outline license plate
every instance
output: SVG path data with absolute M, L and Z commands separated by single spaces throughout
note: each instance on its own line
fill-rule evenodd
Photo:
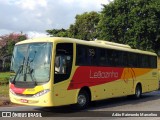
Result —
M 24 103 L 28 103 L 28 100 L 24 99 L 21 99 L 21 102 Z

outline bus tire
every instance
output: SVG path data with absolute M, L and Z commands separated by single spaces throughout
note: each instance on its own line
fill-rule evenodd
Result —
M 137 99 L 139 99 L 141 97 L 142 93 L 142 88 L 140 84 L 137 84 L 136 88 L 135 89 L 135 93 L 134 97 Z
M 90 102 L 89 94 L 84 90 L 81 90 L 78 95 L 77 100 L 76 108 L 79 109 L 83 109 L 87 108 Z

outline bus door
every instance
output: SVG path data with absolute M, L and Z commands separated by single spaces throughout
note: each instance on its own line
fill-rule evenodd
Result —
M 54 89 L 53 93 L 54 95 L 54 101 L 55 105 L 59 105 L 68 104 L 71 100 L 66 96 L 70 96 L 66 94 L 68 93 L 67 89 L 70 81 L 70 76 L 72 68 L 73 56 L 73 44 L 71 43 L 58 43 L 56 47 L 56 52 L 54 64 L 54 84 L 53 89 L 54 87 L 53 91 Z

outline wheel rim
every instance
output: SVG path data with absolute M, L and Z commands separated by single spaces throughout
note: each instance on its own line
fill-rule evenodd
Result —
M 78 104 L 82 106 L 84 106 L 86 103 L 86 97 L 83 95 L 79 95 L 78 98 Z

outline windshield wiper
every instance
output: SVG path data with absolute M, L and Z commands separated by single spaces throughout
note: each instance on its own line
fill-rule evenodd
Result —
M 31 69 L 31 65 L 30 67 L 31 62 L 33 62 L 35 58 L 37 51 L 35 51 L 34 54 L 34 56 L 32 60 L 30 62 L 29 59 L 30 59 L 28 55 L 27 61 L 26 70 L 24 76 L 24 81 L 26 81 L 26 74 L 28 74 L 30 75 L 31 79 L 35 84 L 36 86 L 37 84 L 37 82 L 35 78 L 34 77 L 33 73 L 34 69 Z M 27 73 L 27 69 L 29 69 L 29 72 Z
M 35 84 L 36 86 L 37 84 L 37 82 L 33 75 L 33 69 L 32 69 L 29 74 L 32 80 Z
M 20 74 L 22 72 L 24 64 L 25 58 L 24 56 L 22 65 L 19 66 L 18 71 L 17 71 L 15 76 L 12 82 L 14 85 L 16 80 L 16 79 L 19 73 Z

